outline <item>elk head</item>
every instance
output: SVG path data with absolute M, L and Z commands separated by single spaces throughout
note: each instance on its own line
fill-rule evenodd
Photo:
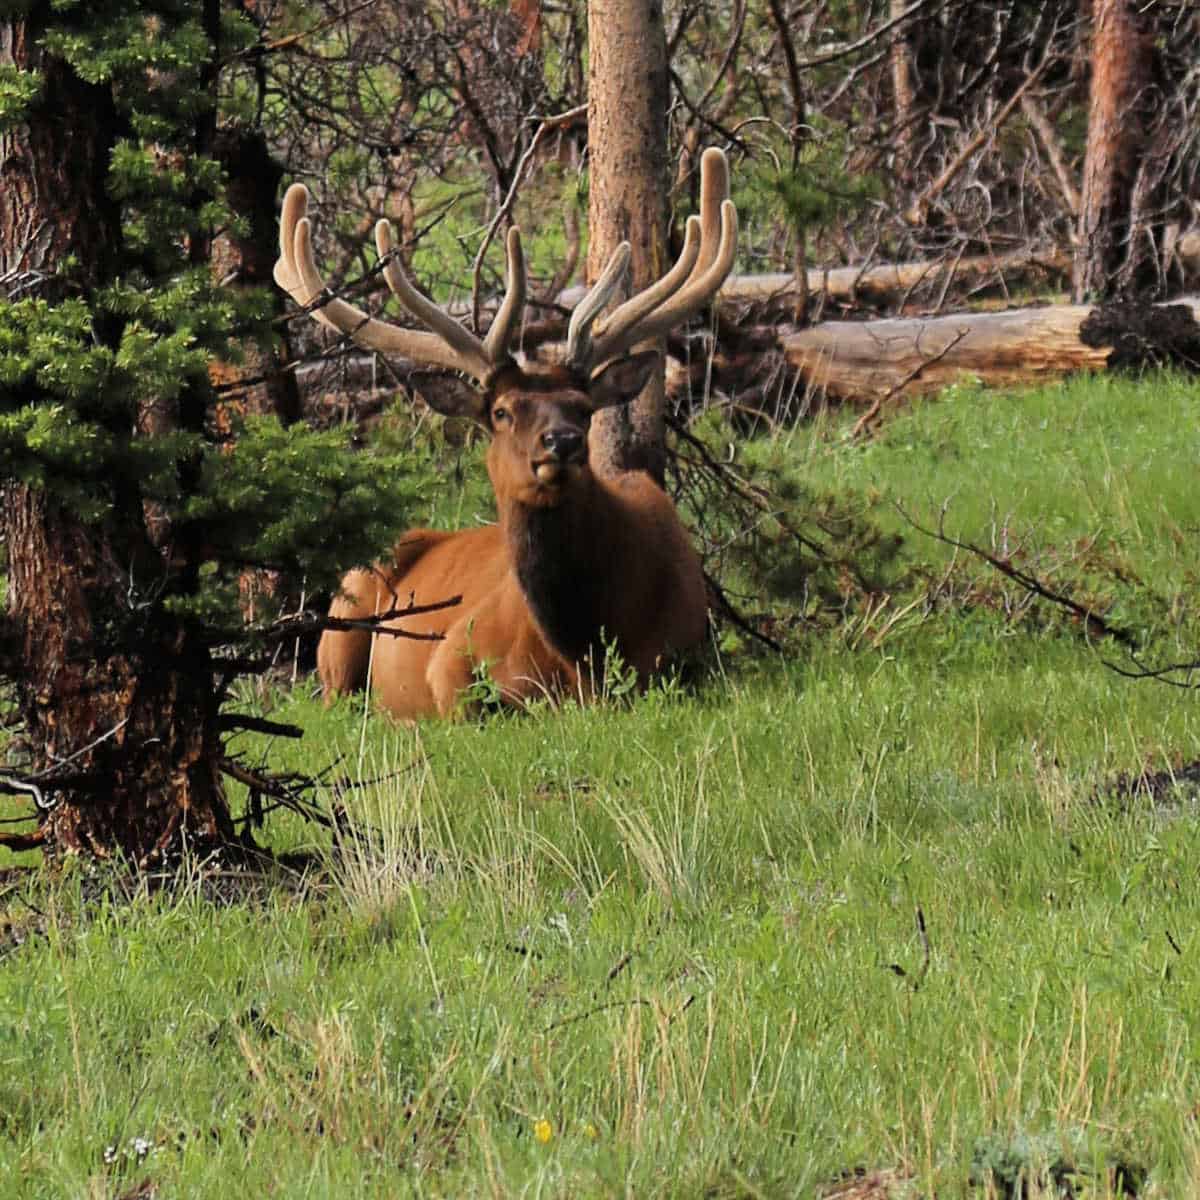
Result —
M 487 466 L 498 498 L 538 508 L 559 504 L 575 480 L 587 472 L 587 435 L 592 414 L 601 407 L 628 402 L 640 392 L 658 360 L 657 352 L 630 353 L 636 345 L 662 337 L 709 301 L 733 266 L 738 222 L 729 194 L 728 164 L 722 151 L 709 148 L 701 158 L 701 214 L 688 218 L 682 252 L 672 269 L 655 284 L 621 304 L 605 319 L 598 319 L 623 285 L 631 255 L 628 243 L 618 245 L 601 276 L 571 315 L 564 363 L 519 365 L 510 350 L 526 303 L 526 274 L 520 232 L 512 227 L 507 236 L 507 291 L 486 337 L 479 338 L 414 288 L 398 263 L 391 224 L 381 219 L 374 230 L 384 278 L 400 304 L 427 329 L 413 330 L 374 318 L 328 291 L 314 262 L 306 187 L 298 184 L 289 188 L 283 203 L 275 281 L 317 319 L 365 348 L 466 374 L 476 383 L 474 389 L 432 402 L 443 415 L 470 416 L 492 435 Z
M 510 500 L 529 507 L 551 507 L 561 502 L 566 492 L 588 472 L 588 434 L 593 413 L 600 408 L 629 401 L 641 390 L 660 357 L 652 351 L 615 359 L 590 380 L 562 366 L 543 368 L 513 366 L 500 370 L 479 397 L 480 419 L 491 434 L 486 466 L 499 501 Z

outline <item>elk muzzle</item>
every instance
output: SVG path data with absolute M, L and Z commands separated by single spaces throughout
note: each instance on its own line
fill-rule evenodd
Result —
M 532 462 L 534 473 L 540 483 L 549 485 L 556 482 L 564 468 L 582 464 L 587 458 L 587 445 L 585 432 L 575 427 L 559 427 L 543 430 L 538 439 L 540 453 Z

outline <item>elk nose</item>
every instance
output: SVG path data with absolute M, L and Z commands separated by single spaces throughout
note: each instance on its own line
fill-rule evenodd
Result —
M 584 435 L 580 430 L 571 428 L 558 428 L 545 430 L 540 437 L 541 445 L 557 460 L 563 462 L 572 462 L 581 458 L 584 450 Z

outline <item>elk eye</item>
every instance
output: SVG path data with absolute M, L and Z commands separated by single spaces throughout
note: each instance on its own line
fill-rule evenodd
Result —
M 511 422 L 511 413 L 506 408 L 500 407 L 495 407 L 492 411 L 492 416 L 493 422 L 498 424 Z

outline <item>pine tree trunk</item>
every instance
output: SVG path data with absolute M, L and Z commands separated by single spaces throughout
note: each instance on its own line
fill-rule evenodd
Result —
M 1139 163 L 1152 113 L 1148 112 L 1153 45 L 1138 0 L 1094 0 L 1089 119 L 1072 297 L 1076 303 L 1107 299 L 1134 286 L 1139 275 L 1136 258 L 1147 251 L 1133 236 L 1132 208 Z
M 210 267 L 217 282 L 264 289 L 274 298 L 277 316 L 285 314 L 284 295 L 273 283 L 272 269 L 278 250 L 278 220 L 276 201 L 283 172 L 260 131 L 232 128 L 216 134 L 214 152 L 227 177 L 226 201 L 244 224 L 244 233 L 221 231 L 212 239 Z M 236 425 L 248 415 L 275 416 L 284 424 L 291 424 L 301 417 L 300 394 L 294 371 L 281 369 L 290 357 L 287 326 L 280 326 L 283 357 L 275 346 L 251 337 L 240 339 L 240 362 L 211 360 L 208 374 L 218 397 L 214 420 L 224 436 L 232 438 Z M 263 609 L 277 610 L 287 597 L 289 582 L 273 570 L 245 570 L 240 580 L 242 610 L 249 622 L 264 616 Z M 300 581 L 290 581 L 299 593 Z
M 901 24 L 892 33 L 889 53 L 893 98 L 894 119 L 896 132 L 894 138 L 895 154 L 893 162 L 896 178 L 901 185 L 907 187 L 911 182 L 912 155 L 915 133 L 916 94 L 913 82 L 907 32 Z M 898 20 L 907 6 L 906 0 L 890 0 L 889 18 Z
M 615 247 L 624 239 L 632 246 L 631 282 L 635 292 L 656 281 L 669 268 L 666 121 L 669 87 L 664 16 L 660 0 L 592 0 L 588 7 L 589 69 L 589 281 L 597 278 Z M 665 469 L 664 377 L 660 371 L 634 403 L 598 413 L 590 441 L 592 463 L 601 471 L 644 469 L 661 482 Z
M 18 703 L 34 771 L 43 774 L 43 787 L 53 806 L 42 822 L 49 848 L 84 851 L 104 855 L 116 850 L 139 864 L 178 847 L 184 839 L 200 845 L 233 839 L 216 764 L 220 753 L 211 666 L 204 651 L 157 605 L 144 605 L 144 622 L 137 621 L 136 573 L 128 573 L 108 537 L 70 516 L 40 492 L 12 483 L 4 490 L 3 513 L 9 556 L 9 622 L 19 646 L 24 672 L 18 686 Z
M 50 806 L 40 817 L 46 848 L 122 854 L 143 863 L 183 843 L 224 841 L 234 837 L 218 773 L 219 727 L 212 665 L 207 648 L 160 601 L 175 584 L 174 568 L 152 547 L 136 480 L 117 481 L 111 513 L 99 524 L 86 523 L 46 493 L 12 480 L 3 485 L 0 506 L 9 566 L 5 647 L 18 661 L 11 665 L 30 759 Z M 0 296 L 40 295 L 52 301 L 68 291 L 65 257 L 73 254 L 69 293 L 87 296 L 114 277 L 121 241 L 120 215 L 105 186 L 110 153 L 121 128 L 109 90 L 82 81 L 64 64 L 42 54 L 36 18 L 0 22 L 0 65 L 42 72 L 43 90 L 27 121 L 0 134 Z M 117 435 L 128 435 L 133 414 L 102 414 Z M 112 322 L 97 321 L 96 336 L 115 345 L 121 330 Z M 32 385 L 9 402 L 36 404 L 45 400 Z
M 235 129 L 218 132 L 214 152 L 227 177 L 226 199 L 234 213 L 244 222 L 245 233 L 221 231 L 212 239 L 211 266 L 216 281 L 269 290 L 279 316 L 285 312 L 283 293 L 274 285 L 272 271 L 278 252 L 278 224 L 277 197 L 283 173 L 261 132 Z M 287 425 L 300 418 L 300 396 L 293 371 L 280 371 L 283 361 L 275 348 L 249 338 L 240 341 L 240 363 L 212 362 L 209 378 L 220 391 L 219 422 L 251 414 L 276 416 Z M 284 356 L 288 358 L 286 329 L 283 333 Z

